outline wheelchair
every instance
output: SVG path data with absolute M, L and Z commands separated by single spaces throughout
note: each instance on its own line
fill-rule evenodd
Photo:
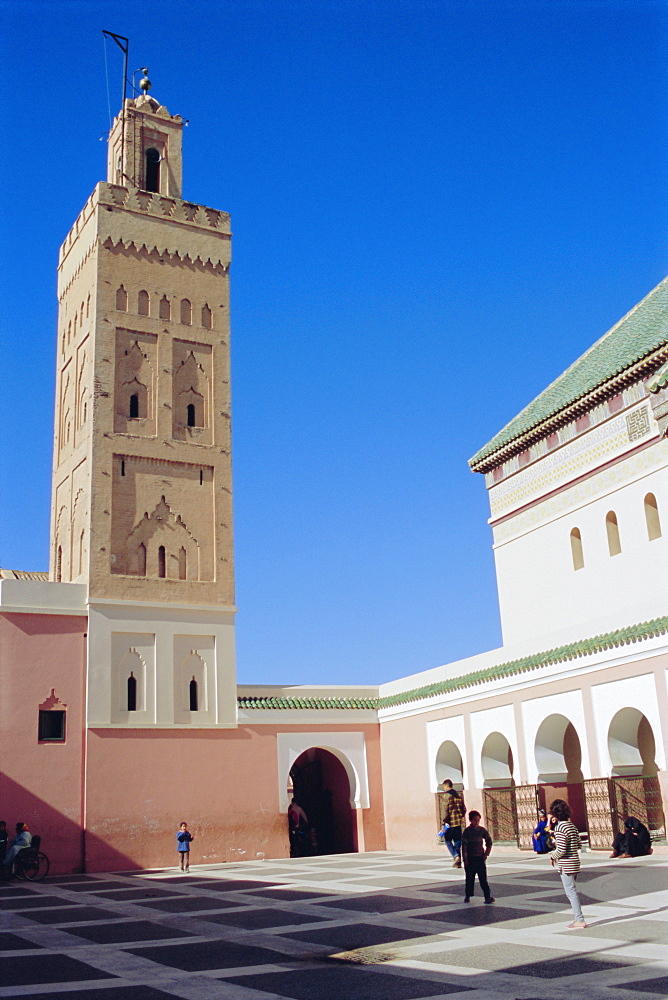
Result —
M 50 864 L 48 856 L 40 851 L 41 838 L 38 834 L 32 837 L 31 846 L 21 850 L 14 860 L 13 869 L 14 875 L 18 878 L 30 881 L 41 881 L 48 875 Z

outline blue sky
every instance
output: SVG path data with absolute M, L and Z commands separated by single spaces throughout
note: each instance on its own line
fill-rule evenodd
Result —
M 148 65 L 155 98 L 190 121 L 184 136 L 184 196 L 232 213 L 233 412 L 239 680 L 244 683 L 374 683 L 422 670 L 501 644 L 486 493 L 482 477 L 469 473 L 467 459 L 666 274 L 668 253 L 666 216 L 668 4 L 662 0 L 557 0 L 265 2 L 0 2 L 2 20 L 1 252 L 2 420 L 17 436 L 3 437 L 0 467 L 0 566 L 28 569 L 47 568 L 56 322 L 55 275 L 58 248 L 96 182 L 104 178 L 109 111 L 102 28 L 130 37 L 130 70 Z M 112 114 L 120 102 L 120 52 L 107 48 Z

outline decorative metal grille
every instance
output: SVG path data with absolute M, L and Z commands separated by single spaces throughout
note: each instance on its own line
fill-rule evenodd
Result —
M 653 840 L 665 839 L 665 822 L 660 785 L 657 776 L 617 777 L 612 778 L 614 808 L 616 812 L 616 830 L 622 830 L 624 821 L 627 816 L 634 816 L 647 827 Z
M 515 795 L 518 841 L 521 850 L 533 850 L 532 835 L 538 821 L 539 787 L 535 785 L 519 785 L 514 789 Z
M 484 802 L 485 824 L 492 838 L 496 842 L 502 841 L 517 843 L 517 815 L 515 803 L 515 788 L 496 788 L 494 789 L 484 789 Z
M 590 847 L 595 850 L 611 848 L 617 828 L 617 819 L 611 795 L 611 781 L 607 778 L 586 779 L 583 784 L 587 818 L 587 825 Z

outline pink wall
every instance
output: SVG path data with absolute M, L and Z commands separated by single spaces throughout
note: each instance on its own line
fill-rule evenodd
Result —
M 89 731 L 87 782 L 87 866 L 90 871 L 169 866 L 177 864 L 175 830 L 184 819 L 195 837 L 191 852 L 191 864 L 229 862 L 289 856 L 287 817 L 278 811 L 278 774 L 276 734 L 280 731 L 314 731 L 315 727 L 245 726 L 232 730 L 138 730 L 98 729 Z M 379 850 L 385 847 L 378 733 L 377 725 L 337 726 L 337 731 L 365 731 L 372 807 L 364 812 L 363 825 L 365 850 Z
M 73 871 L 81 867 L 82 849 L 81 822 L 82 813 L 83 697 L 86 617 L 31 614 L 0 614 L 0 723 L 3 733 L 3 743 L 0 782 L 1 819 L 5 819 L 11 834 L 17 821 L 26 821 L 32 833 L 42 835 L 42 847 L 49 856 L 55 872 Z M 62 743 L 38 743 L 38 709 L 53 704 L 52 690 L 59 702 L 54 707 L 66 710 L 66 741 Z

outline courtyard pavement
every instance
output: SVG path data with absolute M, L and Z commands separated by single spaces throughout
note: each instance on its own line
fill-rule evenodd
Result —
M 567 931 L 571 917 L 558 876 L 545 859 L 510 850 L 491 855 L 488 872 L 496 903 L 485 906 L 479 892 L 468 905 L 463 902 L 463 873 L 452 868 L 448 856 L 436 854 L 373 853 L 192 867 L 189 876 L 175 870 L 52 877 L 37 885 L 13 882 L 0 886 L 0 997 L 23 997 L 32 1000 L 273 1000 L 415 1000 L 426 997 L 453 1000 L 654 1000 L 668 996 L 668 855 L 616 861 L 585 853 L 579 883 L 588 929 Z

